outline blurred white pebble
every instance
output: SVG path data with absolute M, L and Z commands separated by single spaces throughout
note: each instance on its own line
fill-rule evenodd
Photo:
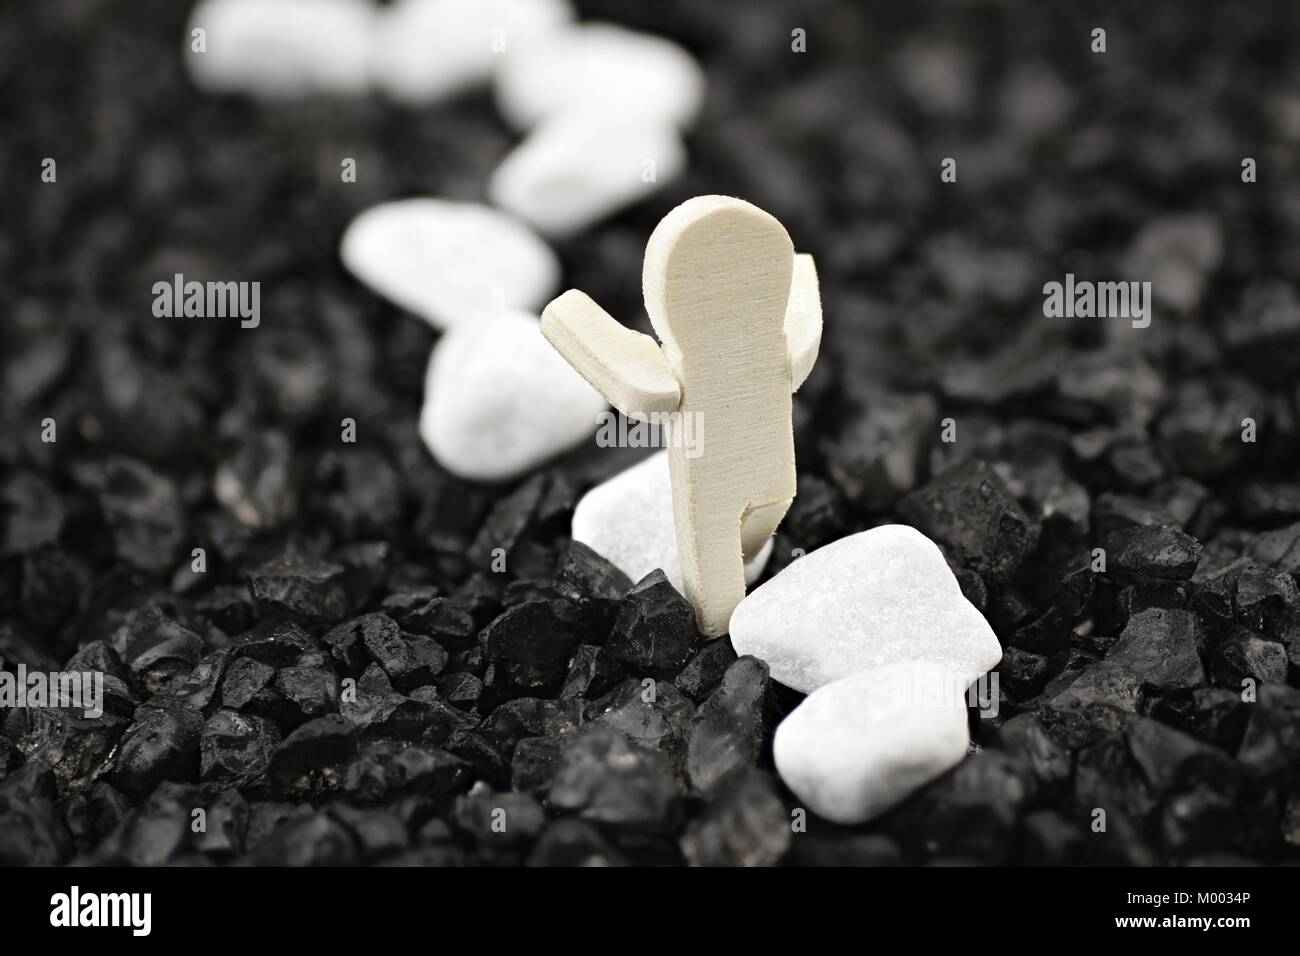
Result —
M 449 328 L 486 312 L 519 309 L 537 311 L 555 293 L 561 268 L 556 256 L 544 240 L 510 215 L 482 205 L 429 198 L 413 198 L 381 204 L 365 210 L 348 225 L 340 243 L 340 257 L 346 269 L 374 291 L 438 329 Z
M 543 337 L 537 316 L 521 312 L 478 315 L 447 332 L 436 345 L 430 359 L 419 426 L 421 437 L 436 460 L 448 471 L 472 481 L 505 481 L 519 476 L 595 434 L 598 414 L 607 408 L 604 399 L 574 371 Z
M 561 113 L 543 121 L 507 156 L 493 174 L 488 193 L 494 203 L 536 227 L 541 233 L 559 238 L 570 236 L 657 191 L 685 170 L 686 151 L 676 127 L 659 119 L 581 111 Z
M 571 529 L 571 539 L 584 543 L 616 566 L 636 583 L 656 569 L 662 569 L 672 586 L 682 593 L 683 587 L 674 520 L 671 485 L 666 451 L 659 451 L 589 490 L 575 506 Z M 744 568 L 746 583 L 751 584 L 761 575 L 772 552 L 774 539 L 770 539 Z
M 702 68 L 686 50 L 667 39 L 603 23 L 590 23 L 554 30 L 539 40 L 505 58 L 496 74 L 496 93 L 499 110 L 508 122 L 519 130 L 529 129 L 544 118 L 561 112 L 595 111 L 656 119 L 684 127 L 692 122 L 702 106 L 705 84 Z
M 572 21 L 573 11 L 567 0 L 401 0 L 379 11 L 370 38 L 369 61 L 372 81 L 379 89 L 398 100 L 414 105 L 435 103 L 478 84 L 486 84 L 498 63 L 537 42 L 545 33 Z
M 367 40 L 376 7 L 368 0 L 203 0 L 193 10 L 185 36 L 182 58 L 196 86 L 213 93 L 240 93 L 270 98 L 328 95 L 363 95 L 367 89 Z

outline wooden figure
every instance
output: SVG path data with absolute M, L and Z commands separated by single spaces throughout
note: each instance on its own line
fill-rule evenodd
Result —
M 647 311 L 660 342 L 623 326 L 581 291 L 571 289 L 550 303 L 542 313 L 542 332 L 555 348 L 620 411 L 632 419 L 674 422 L 676 416 L 699 416 L 703 446 L 689 448 L 667 436 L 675 525 L 684 587 L 703 634 L 724 634 L 732 612 L 745 595 L 744 563 L 758 553 L 786 513 L 796 491 L 791 394 L 806 379 L 817 356 L 821 334 L 821 305 L 813 257 L 795 254 L 788 233 L 774 217 L 741 199 L 702 195 L 673 209 L 651 234 L 644 259 L 643 290 Z

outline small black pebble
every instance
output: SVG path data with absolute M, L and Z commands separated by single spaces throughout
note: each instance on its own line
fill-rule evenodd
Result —
M 1009 581 L 1035 546 L 1038 532 L 1027 515 L 994 471 L 981 462 L 967 461 L 955 466 L 907 496 L 898 505 L 899 514 L 945 548 L 950 556 L 989 581 Z
M 656 570 L 637 583 L 627 594 L 609 638 L 608 649 L 617 659 L 632 667 L 651 673 L 675 673 L 688 661 L 699 641 L 693 608 L 671 585 L 662 571 Z
M 575 812 L 592 823 L 652 832 L 668 832 L 674 824 L 680 809 L 681 787 L 674 776 L 669 756 L 633 743 L 624 735 L 609 728 L 597 728 L 573 736 L 561 755 L 547 799 L 548 806 L 561 812 Z

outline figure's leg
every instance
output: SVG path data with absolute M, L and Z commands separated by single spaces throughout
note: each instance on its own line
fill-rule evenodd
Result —
M 758 554 L 772 535 L 790 507 L 793 499 L 788 498 L 782 501 L 764 505 L 750 506 L 743 515 L 741 526 L 743 561 L 748 564 Z
M 720 502 L 696 501 L 694 509 L 682 509 L 676 518 L 678 547 L 685 595 L 695 609 L 699 629 L 704 635 L 715 636 L 727 632 L 732 610 L 746 596 L 741 543 L 741 516 L 733 501 Z

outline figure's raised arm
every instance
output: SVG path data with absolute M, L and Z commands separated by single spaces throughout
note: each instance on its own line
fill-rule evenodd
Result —
M 580 290 L 569 290 L 548 304 L 542 313 L 541 328 L 544 336 L 571 365 L 616 408 L 629 418 L 644 420 L 652 413 L 676 411 L 682 398 L 680 384 L 657 342 L 651 337 L 623 326 Z
M 797 254 L 794 260 L 792 281 L 784 323 L 792 381 L 792 390 L 797 390 L 810 373 L 818 354 L 822 330 L 822 311 L 818 279 L 812 254 Z

